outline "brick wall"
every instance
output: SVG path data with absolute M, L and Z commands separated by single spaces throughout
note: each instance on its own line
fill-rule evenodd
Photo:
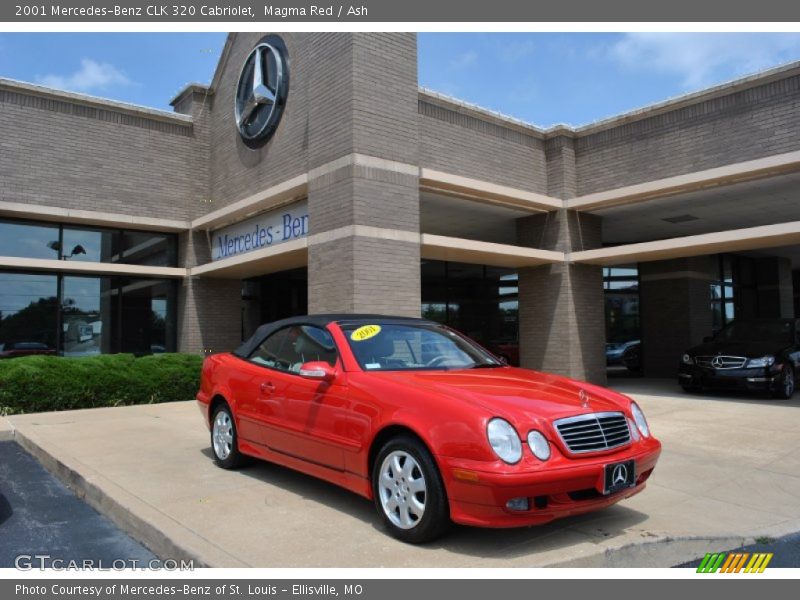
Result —
M 197 353 L 204 351 L 221 352 L 233 350 L 241 341 L 241 281 L 237 280 L 189 277 L 182 281 L 178 296 L 178 351 Z
M 197 138 L 192 123 L 182 123 L 166 118 L 159 118 L 111 107 L 102 107 L 71 99 L 67 100 L 0 85 L 0 200 L 12 202 L 170 219 L 188 219 L 194 213 L 196 198 L 205 194 L 204 174 L 206 167 L 204 156 L 197 152 Z
M 614 127 L 595 133 L 581 136 L 576 140 L 577 178 L 577 192 L 581 195 L 796 150 L 800 150 L 800 75 L 787 78 Z
M 532 134 L 471 115 L 455 106 L 434 102 L 421 95 L 418 104 L 420 165 L 424 167 L 546 194 L 547 180 L 543 139 Z

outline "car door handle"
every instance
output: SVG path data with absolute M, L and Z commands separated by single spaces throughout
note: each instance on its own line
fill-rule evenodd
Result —
M 271 382 L 263 382 L 260 386 L 261 392 L 265 394 L 271 394 L 275 391 L 275 387 L 273 383 Z

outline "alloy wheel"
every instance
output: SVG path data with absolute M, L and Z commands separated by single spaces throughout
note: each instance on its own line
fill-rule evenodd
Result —
M 421 467 L 410 453 L 400 450 L 395 450 L 386 456 L 381 466 L 378 487 L 380 503 L 386 515 L 393 524 L 402 529 L 412 529 L 419 523 L 425 512 L 427 497 L 427 491 L 426 482 Z
M 214 452 L 217 458 L 224 461 L 231 453 L 233 445 L 233 431 L 231 417 L 225 410 L 221 410 L 217 414 L 213 424 L 212 435 Z

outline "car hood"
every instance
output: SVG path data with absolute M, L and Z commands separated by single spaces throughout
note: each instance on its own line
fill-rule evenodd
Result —
M 778 354 L 785 345 L 775 341 L 760 341 L 748 342 L 726 341 L 713 341 L 693 347 L 687 351 L 692 356 L 713 356 L 719 354 L 733 356 L 740 356 L 752 358 L 757 358 L 769 354 L 773 355 Z
M 627 407 L 628 400 L 622 395 L 607 389 L 555 375 L 511 367 L 485 369 L 440 371 L 407 371 L 383 372 L 378 375 L 403 385 L 448 395 L 484 408 L 491 413 L 504 417 L 533 419 L 544 418 L 549 420 L 591 412 L 620 411 Z M 588 398 L 588 406 L 584 406 L 580 396 L 580 389 L 585 390 Z

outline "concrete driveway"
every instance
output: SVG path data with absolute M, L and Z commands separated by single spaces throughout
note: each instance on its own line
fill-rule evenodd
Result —
M 673 382 L 629 379 L 611 383 L 640 402 L 665 451 L 644 493 L 602 512 L 559 521 L 542 527 L 513 530 L 484 530 L 455 527 L 447 538 L 419 548 L 398 543 L 383 533 L 371 503 L 338 488 L 275 465 L 260 462 L 237 472 L 223 471 L 212 464 L 207 431 L 193 402 L 13 416 L 0 430 L 12 428 L 14 438 L 94 506 L 163 558 L 194 558 L 199 566 L 332 567 L 669 566 L 686 562 L 709 551 L 738 547 L 760 536 L 777 537 L 800 530 L 800 395 L 791 401 L 773 401 L 766 398 L 686 395 Z

